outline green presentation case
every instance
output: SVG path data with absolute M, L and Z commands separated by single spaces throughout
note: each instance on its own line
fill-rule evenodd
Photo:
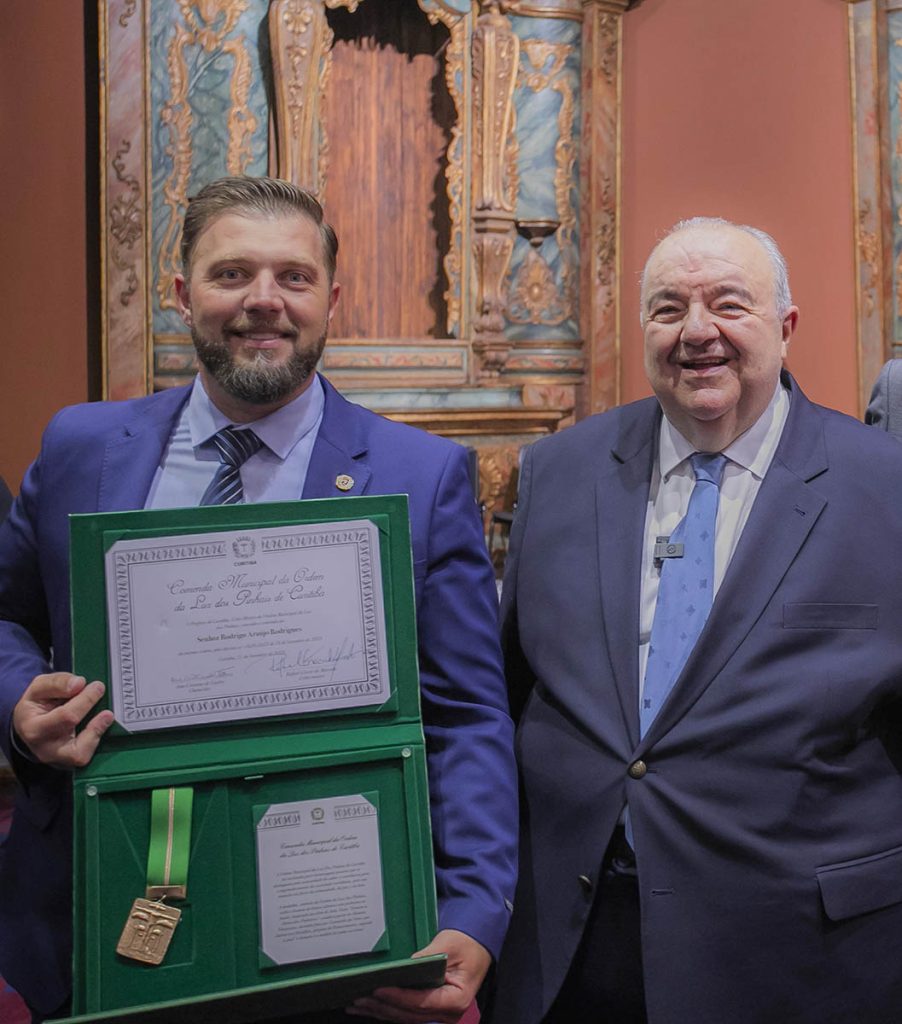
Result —
M 238 1023 L 343 1006 L 381 984 L 426 986 L 442 984 L 445 957 L 411 958 L 436 932 L 436 909 L 425 750 L 420 714 L 415 615 L 407 497 L 397 495 L 71 516 L 73 670 L 91 680 L 111 677 L 104 555 L 115 541 L 367 519 L 378 528 L 390 695 L 381 705 L 129 733 L 117 723 L 107 732 L 90 764 L 76 773 L 74 783 L 74 906 L 73 1021 L 172 1021 L 208 1019 Z M 369 952 L 284 965 L 273 964 L 260 949 L 255 823 L 266 805 L 364 794 L 377 808 L 386 930 Z M 115 947 L 134 900 L 145 895 L 152 790 L 187 785 L 194 791 L 187 899 L 177 903 L 183 913 L 163 963 L 155 967 L 118 956 Z

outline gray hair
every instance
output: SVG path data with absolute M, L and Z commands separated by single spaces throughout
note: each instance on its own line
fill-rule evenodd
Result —
M 208 183 L 194 196 L 189 198 L 184 220 L 181 242 L 182 273 L 189 277 L 191 259 L 199 237 L 212 220 L 226 213 L 254 213 L 265 216 L 306 216 L 319 228 L 322 239 L 324 260 L 330 284 L 335 274 L 338 242 L 334 229 L 325 221 L 321 205 L 311 192 L 287 181 L 266 177 L 237 176 L 221 178 Z
M 749 235 L 761 245 L 770 261 L 772 270 L 775 306 L 779 317 L 783 317 L 792 305 L 787 263 L 773 237 L 761 229 L 747 225 L 737 224 L 724 218 L 716 217 L 697 216 L 677 222 L 657 243 L 648 258 L 641 274 L 640 295 L 644 301 L 647 272 L 652 258 L 662 243 L 675 234 L 685 231 L 701 228 L 732 228 Z M 644 306 L 640 311 L 640 323 L 644 324 L 645 318 Z

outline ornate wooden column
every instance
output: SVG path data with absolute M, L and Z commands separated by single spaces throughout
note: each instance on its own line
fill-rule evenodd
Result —
M 631 0 L 584 0 L 582 95 L 583 109 L 581 179 L 581 219 L 584 229 L 581 257 L 581 286 L 584 299 L 581 309 L 581 330 L 587 353 L 586 381 L 578 397 L 578 415 L 597 413 L 620 403 L 621 364 L 620 343 L 620 155 L 622 35 L 622 20 Z
M 485 379 L 496 378 L 505 364 L 510 347 L 505 331 L 505 300 L 504 287 L 514 242 L 513 184 L 507 159 L 512 116 L 512 102 L 518 67 L 520 45 L 511 28 L 509 20 L 501 14 L 499 0 L 489 0 L 477 21 L 472 40 L 473 59 L 474 187 L 473 219 L 476 289 L 476 307 L 473 322 L 473 348 L 478 360 L 478 377 Z
M 146 176 L 148 133 L 144 112 L 144 89 L 109 87 L 125 78 L 132 85 L 145 68 L 143 18 L 133 1 L 118 0 L 108 3 L 100 18 L 101 107 L 100 115 L 103 152 L 101 156 L 101 203 L 103 227 L 101 241 L 102 339 L 103 397 L 126 398 L 145 394 L 151 389 L 153 348 L 146 318 L 148 226 Z
M 902 2 L 898 0 L 849 0 L 850 53 L 852 66 L 856 264 L 857 327 L 860 412 L 866 407 L 872 387 L 886 358 L 902 355 L 902 319 L 899 311 L 902 286 L 902 231 L 899 220 L 902 179 L 898 167 L 901 138 L 898 102 L 891 102 L 902 86 Z
M 320 100 L 327 88 L 329 66 L 328 56 L 332 43 L 332 34 L 327 22 L 325 8 L 308 0 L 272 0 L 268 16 L 273 80 L 281 84 L 274 92 L 273 117 L 274 136 L 270 148 L 270 173 L 302 185 L 320 196 L 325 185 L 326 165 L 320 114 Z

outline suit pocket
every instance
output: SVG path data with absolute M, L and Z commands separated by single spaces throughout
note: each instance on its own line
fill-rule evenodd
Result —
M 826 866 L 816 869 L 816 875 L 825 912 L 831 920 L 838 921 L 887 907 L 902 902 L 902 846 L 882 853 Z
M 832 629 L 876 629 L 878 624 L 878 606 L 870 604 L 798 603 L 784 604 L 783 613 L 783 628 Z

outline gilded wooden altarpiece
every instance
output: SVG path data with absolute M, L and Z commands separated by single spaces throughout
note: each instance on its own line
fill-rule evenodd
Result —
M 619 103 L 622 17 L 631 0 L 410 0 L 405 17 L 424 18 L 444 32 L 442 86 L 452 110 L 443 160 L 443 251 L 437 254 L 444 292 L 435 329 L 382 333 L 361 327 L 351 336 L 330 338 L 324 358 L 324 371 L 348 396 L 390 416 L 474 445 L 480 453 L 480 495 L 490 510 L 503 502 L 521 444 L 619 401 Z M 223 174 L 275 174 L 315 190 L 329 211 L 343 203 L 333 179 L 340 147 L 354 144 L 334 115 L 334 22 L 380 0 L 101 0 L 103 387 L 108 398 L 126 398 L 187 381 L 193 372 L 193 350 L 174 304 L 173 279 L 178 270 L 179 228 L 187 197 L 205 181 Z M 402 113 L 389 109 L 382 112 L 386 125 Z

